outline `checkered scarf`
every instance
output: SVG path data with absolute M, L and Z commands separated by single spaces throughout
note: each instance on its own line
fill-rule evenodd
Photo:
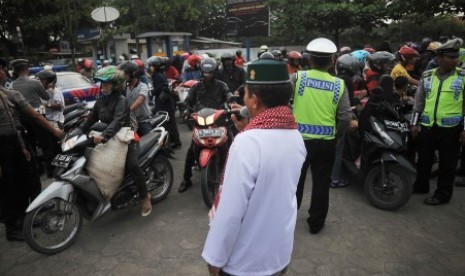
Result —
M 291 110 L 288 106 L 278 106 L 276 107 L 268 108 L 263 111 L 257 115 L 250 121 L 246 127 L 242 132 L 247 131 L 253 129 L 297 129 L 297 125 L 294 117 Z M 212 207 L 209 213 L 210 223 L 211 223 L 215 215 L 219 202 L 221 195 L 223 183 L 224 175 L 224 170 L 221 177 L 219 189 L 217 193 Z M 224 167 L 226 168 L 226 163 Z

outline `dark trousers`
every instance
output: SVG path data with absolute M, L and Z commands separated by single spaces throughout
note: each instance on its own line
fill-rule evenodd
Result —
M 133 141 L 128 145 L 128 149 L 126 161 L 126 169 L 131 172 L 134 178 L 134 182 L 138 190 L 141 199 L 145 198 L 147 195 L 146 179 L 139 165 L 138 159 L 139 153 L 139 144 Z
M 443 202 L 447 202 L 451 199 L 453 191 L 453 186 L 455 178 L 455 172 L 458 160 L 460 147 L 459 139 L 462 128 L 461 126 L 449 128 L 434 126 L 432 127 L 422 127 L 421 131 L 417 138 L 418 161 L 417 168 L 417 178 L 415 184 L 415 191 L 424 192 L 429 192 L 430 186 L 429 184 L 433 162 L 433 156 L 436 150 L 439 152 L 439 168 L 437 184 L 437 188 L 434 194 L 436 198 Z
M 190 146 L 188 150 L 187 150 L 185 162 L 184 166 L 184 170 L 183 179 L 186 180 L 190 180 L 190 179 L 192 176 L 192 168 L 194 165 L 196 160 L 195 159 L 194 145 L 193 141 L 192 141 Z
M 296 193 L 298 206 L 299 209 L 302 201 L 305 181 L 308 168 L 311 166 L 312 178 L 313 185 L 312 188 L 311 203 L 308 212 L 310 217 L 309 224 L 316 227 L 323 225 L 327 216 L 329 204 L 329 186 L 331 178 L 331 174 L 335 156 L 336 140 L 305 140 L 305 146 L 307 151 L 307 155 L 301 171 L 300 177 Z
M 168 113 L 170 118 L 168 124 L 168 129 L 170 136 L 170 141 L 175 144 L 181 144 L 179 131 L 177 125 L 175 115 L 175 111 L 173 110 L 169 110 Z
M 30 201 L 32 201 L 38 193 L 36 186 L 40 186 L 40 181 L 35 164 L 36 161 L 32 152 L 32 158 L 28 163 L 23 154 L 21 148 L 16 136 L 0 136 L 0 164 L 2 172 L 0 179 L 0 190 L 2 193 L 1 197 L 3 208 L 3 213 L 5 220 L 6 232 L 17 229 L 21 226 L 19 222 L 23 219 L 25 211 Z

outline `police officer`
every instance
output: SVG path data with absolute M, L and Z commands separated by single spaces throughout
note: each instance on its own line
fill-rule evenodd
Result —
M 452 39 L 437 48 L 437 59 L 439 67 L 423 73 L 415 98 L 414 113 L 411 130 L 413 137 L 417 139 L 418 160 L 417 169 L 417 178 L 413 188 L 415 193 L 430 193 L 430 187 L 429 182 L 433 160 L 433 155 L 436 149 L 439 153 L 439 170 L 437 184 L 437 188 L 432 196 L 423 200 L 426 205 L 438 205 L 448 203 L 452 197 L 454 180 L 460 145 L 460 141 L 465 144 L 465 134 L 463 121 L 464 108 L 463 93 L 465 85 L 465 73 L 457 67 L 460 47 L 462 43 L 462 39 Z
M 34 191 L 36 184 L 40 187 L 40 180 L 36 170 L 35 159 L 27 140 L 23 139 L 24 131 L 19 120 L 19 114 L 29 117 L 34 124 L 37 124 L 51 133 L 55 136 L 60 138 L 64 136 L 63 131 L 55 128 L 41 115 L 35 111 L 21 93 L 12 90 L 8 90 L 0 86 L 0 186 L 0 190 L 4 197 L 0 196 L 1 200 L 4 202 L 3 209 L 7 240 L 12 241 L 20 241 L 24 240 L 21 225 L 23 216 L 29 201 L 37 195 L 37 191 Z
M 337 47 L 333 42 L 325 38 L 318 38 L 311 41 L 306 48 L 310 54 L 310 70 L 297 72 L 292 78 L 295 85 L 293 112 L 300 131 L 304 140 L 307 153 L 306 159 L 302 168 L 297 190 L 297 197 L 298 207 L 300 207 L 302 199 L 307 170 L 311 165 L 313 185 L 310 208 L 308 212 L 310 216 L 307 220 L 312 234 L 316 234 L 323 228 L 328 211 L 329 201 L 329 188 L 332 168 L 335 156 L 335 149 L 336 121 L 347 123 L 351 122 L 351 127 L 356 128 L 356 121 L 352 121 L 353 115 L 350 108 L 348 93 L 343 80 L 332 76 L 327 72 L 332 61 L 332 55 L 337 52 Z
M 225 83 L 215 78 L 214 73 L 217 65 L 215 60 L 211 58 L 207 58 L 202 60 L 200 67 L 202 71 L 203 78 L 190 89 L 188 95 L 185 100 L 186 105 L 195 111 L 199 111 L 203 108 L 221 109 L 223 106 L 232 95 L 229 91 L 228 87 Z M 192 168 L 195 162 L 194 146 L 192 142 L 191 145 L 187 152 L 185 162 L 183 180 L 178 189 L 178 193 L 183 193 L 193 185 L 191 180 L 192 174 Z

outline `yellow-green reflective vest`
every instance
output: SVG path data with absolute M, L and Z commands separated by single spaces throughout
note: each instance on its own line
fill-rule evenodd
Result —
M 456 69 L 453 74 L 452 74 L 444 80 L 440 81 L 437 75 L 437 69 L 433 69 L 423 73 L 422 78 L 423 87 L 426 97 L 425 106 L 421 118 L 421 124 L 425 126 L 433 126 L 433 124 L 443 127 L 451 127 L 456 126 L 462 122 L 463 118 L 462 112 L 464 83 L 464 76 L 459 69 Z
M 335 138 L 336 130 L 336 117 L 338 104 L 344 92 L 344 80 L 332 76 L 326 72 L 318 70 L 310 70 L 306 71 L 297 71 L 297 81 L 295 87 L 293 111 L 300 132 L 304 139 L 316 139 L 331 140 Z

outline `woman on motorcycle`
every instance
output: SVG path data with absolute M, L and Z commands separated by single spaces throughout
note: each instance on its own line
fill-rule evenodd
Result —
M 418 52 L 412 48 L 407 46 L 404 46 L 399 49 L 397 55 L 400 62 L 392 69 L 391 76 L 394 80 L 398 77 L 406 77 L 411 85 L 418 86 L 419 82 L 417 79 L 412 78 L 408 71 L 413 71 L 415 64 L 419 58 Z
M 94 107 L 88 118 L 80 127 L 83 132 L 87 132 L 93 124 L 100 121 L 108 125 L 101 135 L 93 137 L 94 143 L 99 144 L 110 139 L 123 127 L 130 127 L 130 122 L 129 107 L 126 99 L 122 94 L 125 81 L 125 75 L 123 71 L 119 70 L 114 66 L 108 66 L 97 71 L 95 78 L 95 82 L 101 82 L 101 90 L 103 94 L 96 102 Z M 126 167 L 132 174 L 140 196 L 142 200 L 142 216 L 148 216 L 152 210 L 151 201 L 151 195 L 147 191 L 145 177 L 138 164 L 138 143 L 133 140 L 128 146 L 128 150 L 126 160 Z

